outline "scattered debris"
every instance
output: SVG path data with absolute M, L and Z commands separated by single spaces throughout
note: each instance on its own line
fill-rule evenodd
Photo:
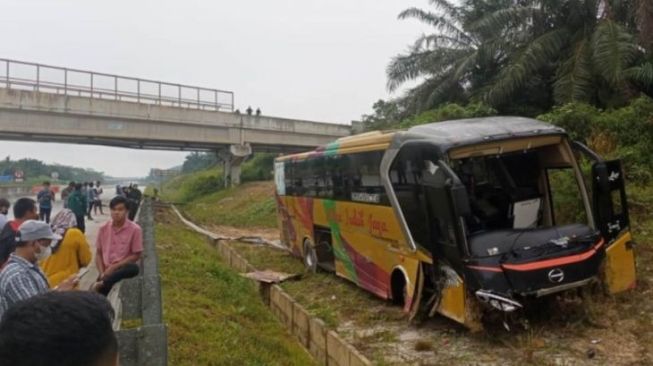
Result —
M 594 358 L 596 354 L 596 350 L 592 348 L 590 348 L 586 353 L 586 354 L 589 359 L 593 359 Z
M 277 272 L 270 270 L 266 270 L 262 271 L 256 271 L 242 274 L 243 277 L 270 284 L 277 284 L 285 281 L 291 279 L 297 278 L 301 275 L 297 274 L 292 274 Z
M 183 216 L 175 206 L 176 205 L 171 205 L 172 209 L 177 215 L 183 223 L 200 233 L 210 237 L 214 240 L 223 241 L 238 241 L 255 244 L 264 245 L 269 245 L 270 247 L 286 251 L 288 251 L 287 247 L 283 246 L 279 240 L 269 240 L 262 237 L 256 236 L 238 236 L 234 237 L 228 236 L 223 236 L 210 231 L 203 228 L 197 225 L 183 217 Z

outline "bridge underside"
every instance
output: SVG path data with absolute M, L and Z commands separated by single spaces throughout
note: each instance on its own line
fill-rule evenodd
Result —
M 89 145 L 151 150 L 217 152 L 215 151 L 229 150 L 230 144 L 213 144 L 191 143 L 180 141 L 165 141 L 116 138 L 100 138 L 92 136 L 71 136 L 52 134 L 16 133 L 4 132 L 0 132 L 0 141 L 33 142 L 55 143 Z M 251 147 L 254 152 L 262 152 L 287 154 L 305 151 L 308 149 L 302 146 L 285 146 L 258 144 Z
M 210 151 L 219 152 L 225 161 L 225 169 L 233 171 L 234 176 L 231 181 L 237 183 L 240 163 L 253 152 L 289 153 L 309 150 L 350 134 L 351 126 L 270 117 L 245 115 L 216 111 L 196 110 L 113 100 L 96 99 L 0 88 L 0 140 L 27 141 L 97 145 L 141 149 L 184 151 Z

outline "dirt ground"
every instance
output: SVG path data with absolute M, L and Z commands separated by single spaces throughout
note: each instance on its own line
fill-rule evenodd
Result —
M 653 220 L 648 220 L 641 224 L 635 224 L 633 229 L 637 243 L 638 284 L 635 290 L 616 296 L 605 296 L 599 289 L 581 296 L 574 292 L 534 304 L 528 313 L 514 319 L 506 319 L 511 331 L 504 328 L 502 319 L 495 319 L 487 324 L 484 332 L 472 333 L 454 322 L 441 316 L 410 323 L 400 309 L 380 299 L 356 293 L 364 291 L 330 274 L 305 275 L 299 283 L 288 285 L 303 295 L 300 302 L 310 311 L 330 313 L 336 312 L 333 319 L 340 319 L 336 330 L 378 365 L 552 365 L 653 365 L 653 268 L 653 252 L 650 247 L 653 230 Z M 278 239 L 277 229 L 261 228 L 240 229 L 219 225 L 207 225 L 207 229 L 223 236 L 260 236 L 270 240 Z M 261 266 L 265 266 L 268 247 L 254 246 L 262 258 Z M 333 298 L 333 304 L 350 301 L 346 297 L 352 298 L 352 306 L 331 306 L 324 299 Z M 286 260 L 290 262 L 300 260 L 289 255 Z

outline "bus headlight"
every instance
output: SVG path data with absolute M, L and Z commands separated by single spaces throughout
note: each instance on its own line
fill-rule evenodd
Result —
M 496 309 L 505 312 L 512 312 L 523 307 L 520 303 L 511 299 L 501 296 L 482 290 L 478 290 L 475 294 L 478 299 L 483 303 L 489 304 Z

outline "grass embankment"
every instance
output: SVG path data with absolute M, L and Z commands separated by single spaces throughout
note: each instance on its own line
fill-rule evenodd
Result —
M 165 182 L 159 194 L 166 201 L 176 203 L 186 203 L 211 192 L 218 191 L 224 187 L 224 182 L 222 179 L 222 170 L 216 167 L 189 174 L 184 174 L 176 176 Z
M 209 246 L 202 236 L 187 229 L 169 210 L 159 209 L 156 218 L 156 240 L 160 263 L 164 308 L 164 319 L 168 326 L 169 359 L 171 365 L 309 365 L 314 363 L 305 351 L 272 315 L 262 302 L 253 283 L 239 275 L 222 262 L 215 249 Z
M 222 189 L 219 173 L 215 169 L 211 169 L 190 174 L 181 175 L 172 179 L 164 184 L 160 193 L 162 199 L 168 202 L 176 203 L 182 212 L 198 224 L 209 225 L 217 224 L 238 227 L 276 228 L 276 204 L 274 200 L 274 185 L 270 182 L 253 182 L 245 183 L 238 188 Z

